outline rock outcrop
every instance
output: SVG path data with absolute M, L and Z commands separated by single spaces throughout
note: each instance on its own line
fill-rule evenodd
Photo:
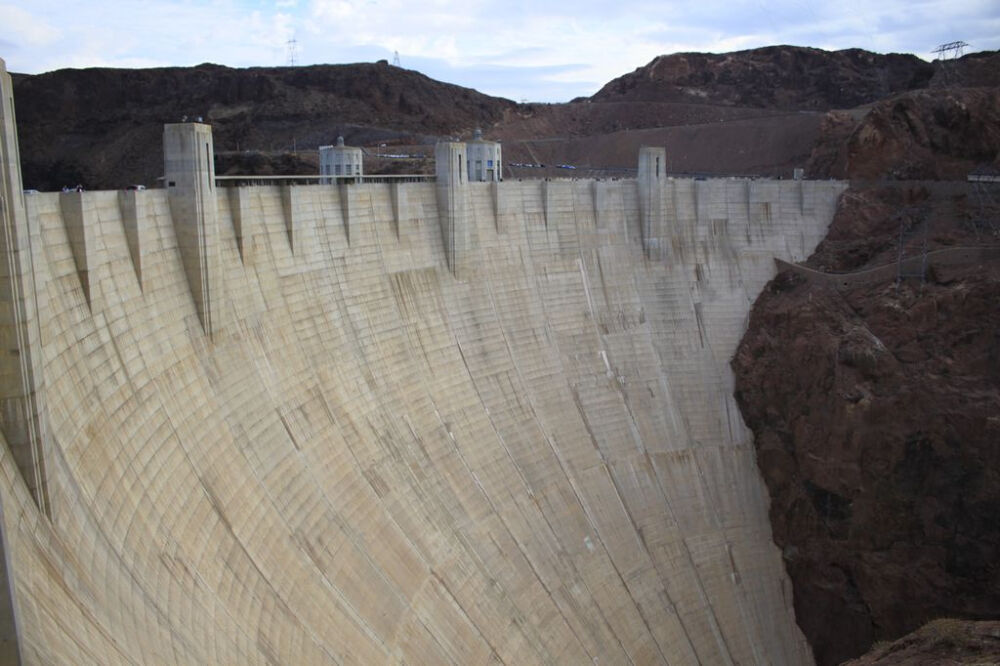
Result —
M 750 50 L 723 54 L 687 53 L 659 56 L 648 64 L 610 82 L 592 97 L 592 101 L 699 101 L 706 104 L 771 108 L 822 110 L 848 108 L 875 101 L 895 93 L 927 87 L 934 75 L 934 66 L 912 55 L 896 54 L 883 55 L 857 49 L 829 52 L 818 49 L 790 46 L 771 46 Z
M 957 665 L 962 664 L 979 665 L 1000 663 L 1000 622 L 980 621 L 963 621 L 951 619 L 940 619 L 930 623 L 894 642 L 881 644 L 862 657 L 848 662 L 843 666 L 910 666 L 914 664 Z
M 780 273 L 754 306 L 747 333 L 733 361 L 741 410 L 755 434 L 759 466 L 770 491 L 772 527 L 794 585 L 797 620 L 812 644 L 819 665 L 834 664 L 867 651 L 874 641 L 893 639 L 934 618 L 948 616 L 982 618 L 1000 617 L 1000 463 L 1000 325 L 1000 262 L 940 265 L 929 260 L 925 279 L 906 275 L 897 286 L 893 270 L 888 277 L 835 289 L 789 272 Z M 828 236 L 807 265 L 825 271 L 856 271 L 891 262 L 898 256 L 901 237 L 905 256 L 920 256 L 925 243 L 929 250 L 964 244 L 995 244 L 999 227 L 993 210 L 985 220 L 964 183 L 930 183 L 848 191 Z
M 824 120 L 821 136 L 813 150 L 808 168 L 809 176 L 848 179 L 876 179 L 884 176 L 897 180 L 948 179 L 963 180 L 969 172 L 982 165 L 1000 166 L 1000 87 L 916 91 L 896 96 L 878 103 L 859 119 L 856 114 L 840 111 L 830 112 Z

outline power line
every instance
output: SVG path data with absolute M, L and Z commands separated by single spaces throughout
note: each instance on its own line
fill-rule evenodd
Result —
M 960 40 L 942 44 L 930 52 L 937 54 L 941 60 L 955 59 L 962 56 L 965 48 L 970 46 L 969 44 Z
M 964 49 L 970 45 L 962 40 L 941 44 L 930 52 L 938 55 L 940 78 L 945 87 L 956 84 L 958 77 L 953 61 L 957 60 L 963 55 Z

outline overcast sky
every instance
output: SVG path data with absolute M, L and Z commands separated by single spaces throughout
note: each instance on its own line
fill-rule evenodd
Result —
M 657 55 L 685 51 L 723 52 L 776 44 L 790 44 L 832 49 L 858 47 L 878 52 L 907 52 L 931 61 L 935 45 L 956 40 L 968 41 L 974 51 L 1000 49 L 1000 0 L 846 0 L 818 3 L 783 0 L 615 0 L 559 2 L 544 0 L 510 0 L 506 2 L 426 0 L 167 0 L 133 3 L 123 0 L 0 0 L 0 55 L 11 72 L 39 73 L 60 68 L 186 66 L 209 62 L 235 67 L 287 65 L 292 39 L 297 64 L 368 62 L 399 56 L 401 65 L 434 78 L 516 100 L 557 102 L 596 92 L 604 83 L 649 62 Z

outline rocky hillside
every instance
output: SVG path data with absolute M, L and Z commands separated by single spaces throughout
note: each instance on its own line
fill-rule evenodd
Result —
M 973 186 L 966 183 L 902 183 L 854 188 L 846 193 L 828 236 L 807 264 L 817 271 L 856 274 L 860 279 L 838 279 L 836 288 L 806 272 L 783 271 L 755 303 L 747 333 L 733 361 L 738 397 L 746 422 L 754 432 L 759 465 L 770 493 L 772 527 L 793 584 L 797 618 L 822 666 L 862 654 L 876 641 L 894 639 L 936 617 L 1000 618 L 1000 390 L 1000 251 L 991 260 L 962 261 L 963 253 L 934 251 L 967 246 L 1000 247 L 1000 209 L 980 206 Z M 904 257 L 913 257 L 896 282 L 901 237 Z M 888 263 L 885 272 L 858 273 Z
M 849 112 L 830 112 L 824 120 L 821 137 L 814 146 L 807 170 L 812 177 L 871 180 L 886 177 L 901 180 L 932 180 L 963 179 L 969 172 L 982 165 L 1000 166 L 1000 87 L 931 89 L 901 94 L 879 102 L 860 118 Z M 1000 72 L 1000 58 L 995 58 L 995 64 Z
M 881 55 L 858 49 L 829 52 L 818 49 L 788 46 L 773 46 L 725 54 L 687 53 L 659 56 L 648 64 L 610 82 L 590 99 L 594 102 L 622 101 L 699 102 L 718 105 L 784 109 L 823 110 L 849 108 L 872 102 L 896 93 L 928 87 L 935 72 L 935 66 L 912 55 L 895 54 Z
M 649 65 L 608 84 L 595 97 L 564 104 L 518 104 L 432 79 L 385 63 L 307 67 L 234 69 L 207 64 L 195 68 L 62 70 L 35 76 L 14 76 L 25 186 L 46 190 L 80 182 L 89 188 L 114 188 L 138 181 L 151 185 L 160 172 L 161 124 L 200 117 L 213 126 L 220 171 L 251 167 L 259 173 L 315 172 L 315 148 L 343 134 L 351 145 L 429 144 L 445 136 L 468 136 L 477 125 L 507 144 L 511 162 L 573 163 L 586 167 L 634 167 L 633 130 L 652 132 L 639 140 L 662 140 L 676 160 L 672 168 L 681 172 L 784 175 L 809 161 L 813 177 L 867 176 L 867 172 L 886 171 L 886 155 L 898 154 L 913 162 L 907 138 L 883 126 L 897 124 L 898 111 L 872 115 L 873 131 L 859 127 L 866 110 L 822 116 L 829 109 L 841 109 L 903 91 L 1000 85 L 1000 58 L 996 53 L 974 54 L 946 64 L 928 64 L 912 56 L 875 54 L 858 50 L 827 52 L 815 49 L 781 46 L 727 54 L 679 54 L 659 57 Z M 926 98 L 911 94 L 899 103 L 921 107 L 906 113 L 934 126 L 942 111 L 922 108 Z M 976 135 L 959 143 L 958 172 L 993 144 L 988 142 L 976 149 Z M 980 95 L 969 108 L 972 115 L 989 123 L 997 105 L 980 113 L 974 105 L 992 103 Z M 900 173 L 934 175 L 924 164 L 903 164 Z M 708 140 L 719 128 L 726 147 L 724 151 Z M 933 130 L 926 137 L 937 142 L 943 133 Z M 792 123 L 796 132 L 775 131 Z M 627 157 L 613 146 L 628 145 Z M 525 143 L 545 139 L 544 147 Z M 879 140 L 891 144 L 885 153 Z
M 861 655 L 877 641 L 892 641 L 937 617 L 1000 619 L 1000 450 L 1000 318 L 995 307 L 1000 297 L 1000 193 L 995 186 L 964 182 L 971 170 L 996 171 L 1000 163 L 1000 55 L 994 51 L 940 64 L 925 88 L 901 92 L 854 109 L 827 112 L 806 169 L 809 176 L 852 179 L 828 235 L 803 270 L 783 271 L 759 298 L 733 365 L 743 417 L 755 433 L 758 462 L 771 496 L 772 527 L 793 583 L 797 619 L 822 666 Z M 923 636 L 874 651 L 864 663 L 979 663 L 975 644 L 927 642 Z M 986 254 L 957 249 L 990 247 Z
M 343 133 L 350 143 L 361 144 L 400 140 L 419 142 L 424 134 L 446 135 L 496 123 L 515 103 L 426 77 L 419 73 L 382 63 L 326 66 L 234 69 L 207 64 L 192 68 L 63 70 L 34 76 L 13 77 L 25 185 L 39 189 L 57 189 L 62 185 L 80 182 L 91 188 L 115 188 L 131 182 L 151 183 L 162 171 L 161 138 L 162 124 L 200 117 L 212 124 L 216 151 L 292 151 L 297 145 L 314 149 Z

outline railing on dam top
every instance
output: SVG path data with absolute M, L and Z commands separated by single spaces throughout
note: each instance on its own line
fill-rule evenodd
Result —
M 366 175 L 233 175 L 215 176 L 216 187 L 230 187 L 280 185 L 299 185 L 373 183 L 418 183 L 435 182 L 437 176 L 430 174 L 402 174 L 384 175 L 380 174 Z

